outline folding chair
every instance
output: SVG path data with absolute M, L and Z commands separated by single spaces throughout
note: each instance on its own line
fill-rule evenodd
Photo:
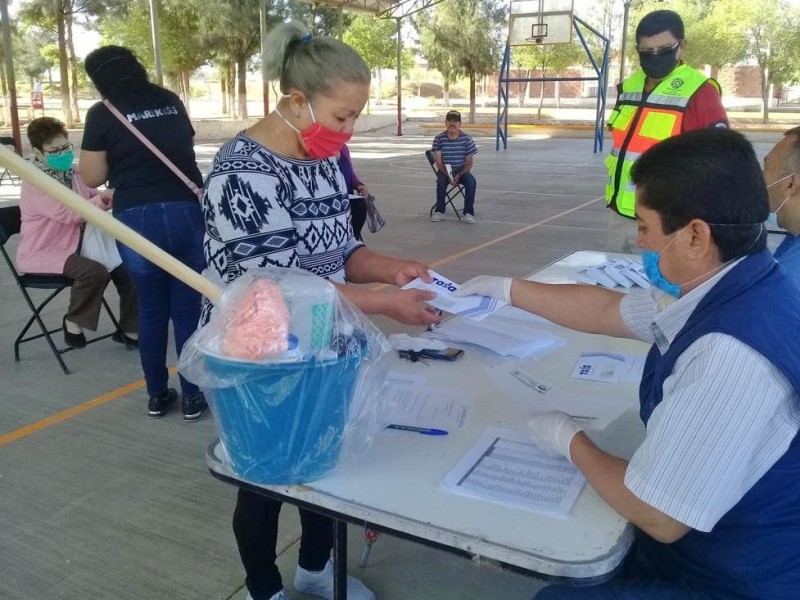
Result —
M 19 185 L 19 178 L 9 172 L 8 169 L 4 168 L 0 174 L 0 186 L 7 179 L 13 185 Z M 0 144 L 8 147 L 18 154 L 21 154 L 19 150 L 16 146 L 13 137 L 0 137 Z
M 460 221 L 461 220 L 463 211 L 459 211 L 454 204 L 453 200 L 461 196 L 465 201 L 464 186 L 461 184 L 454 185 L 448 184 L 445 200 L 445 211 L 448 203 L 451 207 Z M 433 170 L 438 179 L 438 169 L 435 162 L 434 150 L 426 150 L 425 155 Z M 437 204 L 434 204 L 429 211 L 429 217 L 432 217 Z
M 19 206 L 8 206 L 0 208 L 0 252 L 5 260 L 25 300 L 33 314 L 17 337 L 14 344 L 15 360 L 20 361 L 19 347 L 23 343 L 44 337 L 55 357 L 65 374 L 70 373 L 61 355 L 73 349 L 69 347 L 57 347 L 50 335 L 62 331 L 62 326 L 55 329 L 48 329 L 41 316 L 44 309 L 60 292 L 71 287 L 73 280 L 62 275 L 44 274 L 19 274 L 6 248 L 6 244 L 12 236 L 20 232 L 21 222 L 21 215 Z M 28 292 L 29 289 L 52 290 L 45 300 L 36 305 Z M 118 322 L 104 298 L 103 305 L 109 316 L 114 326 L 116 331 L 121 330 Z M 42 333 L 25 337 L 34 322 L 37 323 Z M 114 333 L 110 333 L 87 340 L 87 344 L 102 340 L 111 337 Z

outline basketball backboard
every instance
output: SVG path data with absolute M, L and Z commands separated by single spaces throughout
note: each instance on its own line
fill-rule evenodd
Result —
M 571 43 L 573 26 L 573 6 L 574 0 L 512 0 L 510 8 L 509 25 L 509 44 L 513 46 L 525 45 L 566 44 Z

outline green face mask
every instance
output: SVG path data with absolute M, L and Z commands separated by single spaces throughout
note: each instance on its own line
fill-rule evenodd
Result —
M 45 160 L 48 167 L 55 171 L 62 172 L 69 170 L 74 162 L 74 151 L 69 150 L 59 155 L 46 155 Z

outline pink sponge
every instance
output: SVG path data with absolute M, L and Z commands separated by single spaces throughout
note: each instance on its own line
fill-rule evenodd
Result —
M 238 299 L 223 309 L 224 313 L 233 315 L 221 339 L 221 350 L 227 356 L 246 360 L 257 361 L 280 355 L 287 350 L 290 315 L 283 296 L 278 285 L 267 279 L 256 279 Z

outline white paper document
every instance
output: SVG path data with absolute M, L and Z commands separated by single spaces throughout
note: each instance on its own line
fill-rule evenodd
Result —
M 413 280 L 400 289 L 419 289 L 433 292 L 437 294 L 436 298 L 426 301 L 432 306 L 443 311 L 476 320 L 481 320 L 507 304 L 495 298 L 475 295 L 462 298 L 456 297 L 451 295 L 461 286 L 430 269 L 430 274 L 433 279 L 433 283 L 426 283 L 420 278 Z
M 584 351 L 572 372 L 572 378 L 615 383 L 624 382 L 640 382 L 644 366 L 645 357 L 627 355 L 605 351 Z
M 469 320 L 457 318 L 449 319 L 433 329 L 430 335 L 435 338 L 453 342 L 471 344 L 490 350 L 498 355 L 520 358 L 531 358 L 544 355 L 563 345 L 563 339 L 545 330 L 552 328 L 545 323 L 527 322 L 515 319 L 502 318 L 497 315 L 493 315 L 482 321 Z
M 427 386 L 422 378 L 394 377 L 390 375 L 383 388 L 381 394 L 385 398 L 384 409 L 380 417 L 380 423 L 405 425 L 426 428 L 442 429 L 446 431 L 461 429 L 467 425 L 475 398 L 475 394 L 467 390 Z
M 535 361 L 515 364 L 503 364 L 487 369 L 487 373 L 500 387 L 505 395 L 526 408 L 530 415 L 551 411 L 559 411 L 569 414 L 587 429 L 602 430 L 630 407 L 619 401 L 616 395 L 596 395 L 572 392 L 557 385 L 544 374 L 538 372 Z
M 522 432 L 490 427 L 482 435 L 471 449 L 441 482 L 444 487 L 455 493 L 551 516 L 567 516 L 585 484 L 584 476 L 565 458 L 548 455 Z

